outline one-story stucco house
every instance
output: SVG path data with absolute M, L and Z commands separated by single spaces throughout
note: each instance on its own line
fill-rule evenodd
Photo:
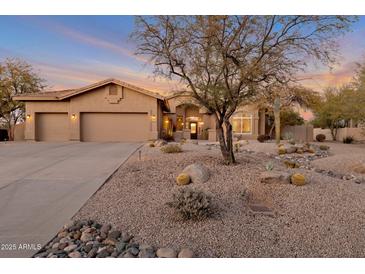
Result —
M 212 141 L 217 141 L 214 117 L 190 97 L 183 94 L 166 97 L 116 79 L 108 79 L 82 88 L 38 93 L 17 96 L 13 99 L 24 101 L 26 106 L 25 139 L 36 141 L 84 141 L 109 142 L 124 141 L 128 142 L 143 141 L 160 138 L 173 138 L 178 141 L 182 138 L 189 139 L 204 139 Z M 252 105 L 240 109 L 233 115 L 232 120 L 234 134 L 239 136 L 243 139 L 254 139 L 260 134 L 265 134 L 265 112 Z

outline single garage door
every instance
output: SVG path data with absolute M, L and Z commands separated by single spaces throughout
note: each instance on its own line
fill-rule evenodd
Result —
M 69 130 L 68 113 L 36 113 L 36 141 L 69 141 Z
M 150 125 L 147 113 L 81 113 L 81 141 L 100 142 L 124 142 L 122 141 L 130 142 L 145 141 L 149 139 L 149 129 Z

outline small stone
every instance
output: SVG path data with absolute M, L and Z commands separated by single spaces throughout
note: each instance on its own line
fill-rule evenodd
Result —
M 286 149 L 286 153 L 290 153 L 288 154 L 295 153 L 297 151 L 297 147 L 293 146 L 290 147 Z
M 71 252 L 77 248 L 77 245 L 73 244 L 72 244 L 68 246 L 63 249 L 65 252 Z
M 156 256 L 154 251 L 152 249 L 152 251 L 148 249 L 143 249 L 142 251 L 141 249 L 138 255 L 139 258 L 155 258 Z
M 121 236 L 121 232 L 119 231 L 111 231 L 110 233 L 109 231 L 108 238 L 117 239 Z
M 104 249 L 99 252 L 98 253 L 96 257 L 97 258 L 104 258 L 110 255 L 110 253 L 105 249 Z
M 109 245 L 115 246 L 118 242 L 119 241 L 113 238 L 108 238 L 104 240 L 103 242 L 104 243 L 102 244 Z
M 61 238 L 63 239 L 60 239 L 59 243 L 68 243 L 69 241 L 69 239 L 65 238 Z
M 136 258 L 134 255 L 128 252 L 126 252 L 123 256 L 123 258 Z
M 139 249 L 134 247 L 130 247 L 132 248 L 127 249 L 127 252 L 131 253 L 132 255 L 137 256 L 139 252 Z
M 121 237 L 121 240 L 124 242 L 128 242 L 134 237 L 132 236 L 131 235 L 127 233 L 123 233 Z
M 75 232 L 75 234 L 73 236 L 74 239 L 79 240 L 82 234 L 80 231 L 79 231 Z
M 52 249 L 58 249 L 58 248 L 60 244 L 59 243 L 55 243 L 52 245 Z
M 68 244 L 67 242 L 63 243 L 59 243 L 58 248 L 62 250 L 64 250 L 65 246 L 66 248 Z
M 176 258 L 177 254 L 176 253 L 173 249 L 169 248 L 159 248 L 156 253 L 156 255 L 160 258 Z
M 76 251 L 74 251 L 70 253 L 67 255 L 71 258 L 81 258 L 81 256 L 80 252 Z
M 116 249 L 119 253 L 120 252 L 124 251 L 127 245 L 125 242 L 118 242 L 116 245 Z
M 193 254 L 194 255 L 192 251 L 193 250 L 191 250 L 187 248 L 183 248 L 183 250 L 182 248 L 178 255 L 178 258 L 193 258 Z
M 110 256 L 114 258 L 118 257 L 119 253 L 116 251 L 112 252 L 112 254 Z
M 68 234 L 68 232 L 67 231 L 63 231 L 57 234 L 59 235 L 56 235 L 60 238 L 65 238 Z
M 83 242 L 87 242 L 92 240 L 93 239 L 93 235 L 92 234 L 87 232 L 83 232 L 80 238 L 81 241 Z
M 93 249 L 93 244 L 86 244 L 84 248 L 84 250 L 87 254 L 90 250 L 91 252 L 92 247 Z
M 111 226 L 109 223 L 108 225 L 104 225 L 101 227 L 100 232 L 106 234 L 107 235 L 111 228 Z
M 98 248 L 95 247 L 93 248 L 88 252 L 87 257 L 88 258 L 95 258 L 97 254 Z

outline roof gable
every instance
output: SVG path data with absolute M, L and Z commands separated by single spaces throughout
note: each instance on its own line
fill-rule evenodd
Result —
M 154 92 L 150 91 L 144 89 L 125 82 L 123 81 L 111 78 L 81 88 L 58 91 L 46 92 L 42 92 L 38 93 L 14 96 L 14 100 L 25 101 L 44 101 L 51 100 L 60 101 L 74 96 L 79 95 L 84 93 L 112 83 L 118 85 L 122 86 L 146 95 L 153 97 L 157 99 L 164 100 L 164 97 Z

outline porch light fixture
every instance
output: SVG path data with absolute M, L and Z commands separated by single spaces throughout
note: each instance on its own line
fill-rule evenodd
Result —
M 72 114 L 71 117 L 74 121 L 76 118 L 76 114 Z
M 156 115 L 151 115 L 151 121 L 155 122 L 156 120 Z
M 31 115 L 29 114 L 25 116 L 27 117 L 25 118 L 30 119 Z

